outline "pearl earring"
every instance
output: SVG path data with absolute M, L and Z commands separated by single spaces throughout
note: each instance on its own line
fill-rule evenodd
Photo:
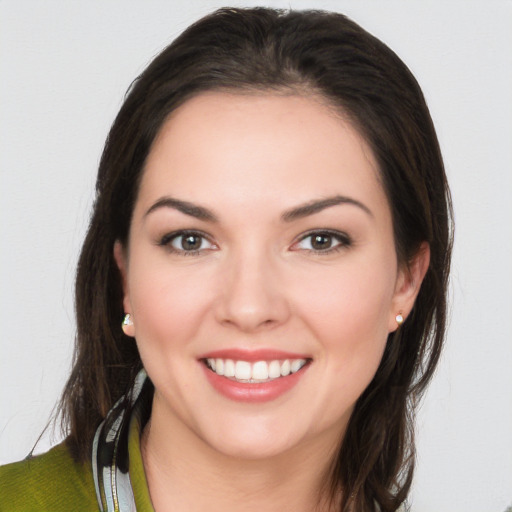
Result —
M 128 332 L 133 325 L 133 323 L 132 316 L 129 314 L 125 314 L 125 315 L 122 322 L 122 329 L 126 336 L 133 336 L 133 333 Z
M 402 314 L 400 313 L 398 313 L 395 318 L 396 323 L 400 326 L 403 324 L 404 320 L 404 318 Z

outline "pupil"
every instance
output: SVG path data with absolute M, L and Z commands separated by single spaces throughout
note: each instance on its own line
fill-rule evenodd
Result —
M 183 249 L 186 250 L 194 250 L 199 249 L 199 248 L 201 244 L 200 239 L 201 238 L 195 235 L 187 235 L 187 236 L 183 238 L 182 245 Z
M 325 249 L 325 248 L 330 246 L 331 244 L 331 236 L 329 235 L 316 235 L 313 237 L 312 244 L 313 248 L 318 249 Z

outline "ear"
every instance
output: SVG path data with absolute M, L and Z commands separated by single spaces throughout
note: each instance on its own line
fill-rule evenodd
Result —
M 113 255 L 121 276 L 123 292 L 123 306 L 125 314 L 130 314 L 131 322 L 126 324 L 124 322 L 122 326 L 125 335 L 133 337 L 135 334 L 133 319 L 133 314 L 130 301 L 128 281 L 127 277 L 128 263 L 125 249 L 118 239 L 114 244 Z
M 399 324 L 397 323 L 396 316 L 401 315 L 405 321 L 412 309 L 424 278 L 429 266 L 430 260 L 430 245 L 426 242 L 422 242 L 417 252 L 409 263 L 399 268 L 390 312 L 389 325 L 389 332 L 395 331 Z

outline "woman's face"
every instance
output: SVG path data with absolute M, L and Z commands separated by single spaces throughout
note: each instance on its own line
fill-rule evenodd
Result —
M 356 130 L 315 97 L 205 93 L 186 102 L 167 119 L 148 157 L 134 211 L 127 249 L 116 245 L 115 254 L 124 278 L 124 308 L 135 320 L 128 333 L 135 336 L 144 366 L 156 388 L 151 420 L 163 429 L 172 427 L 173 437 L 190 436 L 205 448 L 240 457 L 257 458 L 271 456 L 316 442 L 332 448 L 341 438 L 356 401 L 377 371 L 389 332 L 396 328 L 395 314 L 409 311 L 415 296 L 414 286 L 397 264 L 390 210 L 371 150 Z

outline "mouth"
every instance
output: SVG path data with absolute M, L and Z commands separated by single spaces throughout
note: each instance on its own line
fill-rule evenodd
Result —
M 202 355 L 198 360 L 202 367 L 209 383 L 219 394 L 231 400 L 248 403 L 261 403 L 275 400 L 288 393 L 303 380 L 313 360 L 309 355 L 265 348 L 249 350 L 236 348 L 211 351 Z
M 221 377 L 224 377 L 235 382 L 247 384 L 259 384 L 271 382 L 287 377 L 298 372 L 312 361 L 308 358 L 279 359 L 251 361 L 230 359 L 217 357 L 218 358 L 206 358 L 202 359 L 203 364 L 212 372 Z

